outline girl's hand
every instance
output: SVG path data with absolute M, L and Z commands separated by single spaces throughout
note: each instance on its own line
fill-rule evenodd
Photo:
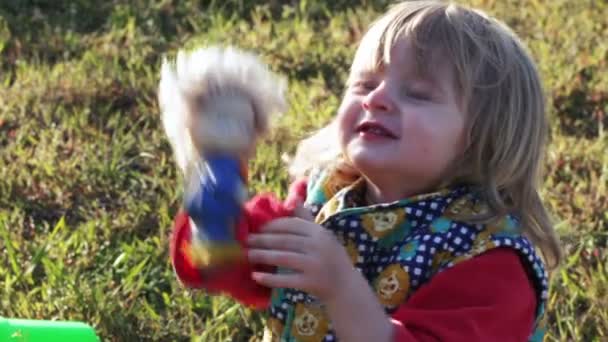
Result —
M 316 296 L 323 301 L 329 300 L 336 297 L 335 291 L 341 288 L 340 284 L 344 284 L 351 277 L 355 270 L 344 248 L 330 231 L 315 223 L 299 218 L 281 218 L 272 221 L 262 228 L 261 233 L 250 235 L 248 242 L 250 249 L 248 254 L 249 260 L 253 263 L 265 264 L 287 268 L 294 272 L 276 274 L 270 273 L 254 272 L 252 276 L 255 281 L 268 287 L 293 288 L 301 290 Z
M 253 272 L 253 279 L 263 285 L 270 287 L 295 288 L 314 295 L 326 305 L 326 309 L 340 341 L 391 341 L 393 332 L 392 324 L 372 289 L 360 272 L 354 268 L 344 248 L 330 231 L 315 223 L 298 218 L 280 218 L 272 221 L 262 228 L 262 233 L 250 235 L 248 242 L 250 247 L 249 258 L 250 262 L 266 264 L 288 268 L 295 272 L 278 274 Z

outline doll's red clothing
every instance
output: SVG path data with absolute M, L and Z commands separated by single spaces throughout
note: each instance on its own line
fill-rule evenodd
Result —
M 271 289 L 257 284 L 251 279 L 251 274 L 254 270 L 263 271 L 273 271 L 272 267 L 261 265 L 252 265 L 245 259 L 226 270 L 219 270 L 212 274 L 201 274 L 189 259 L 186 250 L 191 240 L 191 233 L 190 220 L 185 212 L 181 210 L 176 217 L 174 223 L 174 229 L 171 241 L 170 255 L 177 277 L 186 287 L 204 289 L 210 293 L 222 293 L 230 296 L 242 303 L 249 306 L 260 309 L 268 306 Z M 281 202 L 270 194 L 265 194 L 256 196 L 246 203 L 243 216 L 237 225 L 236 238 L 244 247 L 248 234 L 257 232 L 268 222 L 277 218 L 291 216 L 297 204 L 304 201 L 307 184 L 303 181 L 294 183 L 290 189 L 290 194 L 285 202 Z

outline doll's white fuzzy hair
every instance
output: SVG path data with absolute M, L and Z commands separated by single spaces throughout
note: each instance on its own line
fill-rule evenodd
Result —
M 206 98 L 219 94 L 233 93 L 247 96 L 251 101 L 255 116 L 255 128 L 257 137 L 267 132 L 271 116 L 285 111 L 287 106 L 285 98 L 286 84 L 285 80 L 275 74 L 254 54 L 231 47 L 212 46 L 191 51 L 180 50 L 174 62 L 164 59 L 162 65 L 158 96 L 164 130 L 172 146 L 178 167 L 185 174 L 192 163 L 200 157 L 193 144 L 192 138 L 187 127 L 188 115 L 193 115 L 192 111 L 200 110 Z

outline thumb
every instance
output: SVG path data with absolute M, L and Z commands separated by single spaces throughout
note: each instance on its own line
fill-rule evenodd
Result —
M 293 213 L 294 217 L 295 217 L 308 221 L 313 222 L 316 220 L 315 219 L 311 213 L 310 210 L 304 207 L 302 202 L 301 202 L 296 205 L 294 210 Z

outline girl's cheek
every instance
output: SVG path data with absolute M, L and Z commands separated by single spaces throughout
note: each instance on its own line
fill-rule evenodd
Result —
M 347 116 L 346 118 L 346 113 L 340 110 L 337 115 L 336 122 L 337 128 L 336 132 L 341 142 L 344 139 L 347 134 L 348 120 Z

